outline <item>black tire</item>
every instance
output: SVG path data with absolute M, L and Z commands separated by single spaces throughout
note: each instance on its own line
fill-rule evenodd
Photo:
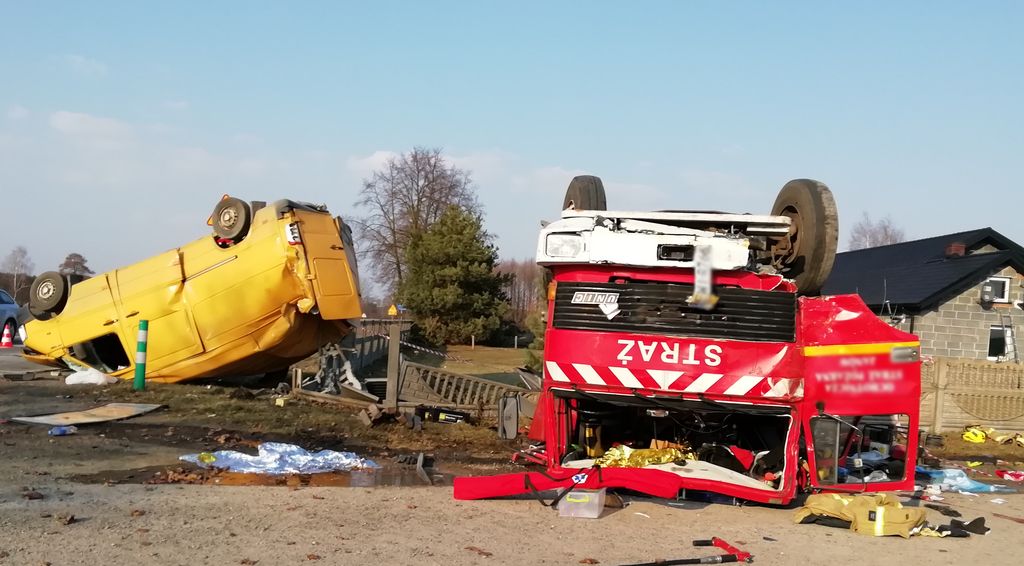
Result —
M 57 272 L 49 271 L 37 276 L 30 289 L 29 308 L 33 315 L 52 314 L 58 314 L 63 308 L 66 303 L 70 290 L 70 286 L 65 276 Z
M 573 178 L 568 187 L 563 201 L 562 210 L 572 208 L 576 210 L 589 210 L 602 211 L 607 210 L 606 195 L 601 179 L 595 176 L 587 175 L 581 175 Z
M 772 215 L 791 217 L 792 223 L 788 236 L 775 239 L 769 244 L 772 263 L 787 277 L 795 281 L 799 293 L 805 295 L 817 295 L 831 273 L 837 249 L 839 228 L 837 208 L 831 191 L 825 184 L 809 179 L 797 179 L 786 183 L 780 192 L 772 209 Z
M 213 213 L 213 226 L 215 234 L 220 238 L 238 243 L 244 239 L 248 232 L 252 221 L 252 210 L 248 203 L 236 198 L 228 198 L 219 202 L 216 206 Z

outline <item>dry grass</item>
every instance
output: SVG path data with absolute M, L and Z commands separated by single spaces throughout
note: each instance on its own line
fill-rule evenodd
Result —
M 130 383 L 125 382 L 101 389 L 96 394 L 98 402 L 118 401 L 166 405 L 166 410 L 151 414 L 149 421 L 168 426 L 196 426 L 252 433 L 300 442 L 304 439 L 332 440 L 350 447 L 374 450 L 401 450 L 458 453 L 482 458 L 505 457 L 511 450 L 508 444 L 498 440 L 495 431 L 488 427 L 457 424 L 425 423 L 423 432 L 415 432 L 396 423 L 386 423 L 370 428 L 362 424 L 356 416 L 358 409 L 319 402 L 288 398 L 284 407 L 275 406 L 272 395 L 266 394 L 250 399 L 235 399 L 228 396 L 235 388 L 215 386 L 176 384 L 149 384 L 144 392 L 133 392 Z
M 446 360 L 441 367 L 459 373 L 474 375 L 481 375 L 501 373 L 516 373 L 516 368 L 523 366 L 526 360 L 526 349 L 501 348 L 478 346 L 474 348 L 467 346 L 450 346 L 447 351 L 449 355 L 460 359 L 458 360 Z

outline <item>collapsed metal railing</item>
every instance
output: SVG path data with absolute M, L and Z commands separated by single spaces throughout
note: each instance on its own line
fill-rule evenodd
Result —
M 437 368 L 409 362 L 404 362 L 400 376 L 399 397 L 404 402 L 427 404 L 441 404 L 458 409 L 467 410 L 490 409 L 495 407 L 502 396 L 512 393 L 527 393 L 526 389 L 501 383 L 484 378 L 460 374 Z

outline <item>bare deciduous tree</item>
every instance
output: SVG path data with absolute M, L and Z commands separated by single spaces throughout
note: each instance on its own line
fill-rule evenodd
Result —
M 504 289 L 510 305 L 509 315 L 513 323 L 520 328 L 525 328 L 527 316 L 537 309 L 540 301 L 536 289 L 540 268 L 532 259 L 503 261 L 495 268 L 498 273 L 510 275 Z
M 409 152 L 390 159 L 368 179 L 364 179 L 359 199 L 354 205 L 367 211 L 366 215 L 351 222 L 358 231 L 359 252 L 370 260 L 378 276 L 380 284 L 393 291 L 402 281 L 405 274 L 405 254 L 408 246 L 444 213 L 448 206 L 454 205 L 477 215 L 480 211 L 469 172 L 449 164 L 439 149 L 429 149 L 418 147 Z
M 852 228 L 848 246 L 850 250 L 856 250 L 881 246 L 898 243 L 905 241 L 905 233 L 903 229 L 896 226 L 891 217 L 887 216 L 874 222 L 868 213 L 864 212 L 863 216 Z
M 17 297 L 22 288 L 26 287 L 31 281 L 29 277 L 34 269 L 34 264 L 29 257 L 27 250 L 24 246 L 16 246 L 8 255 L 5 259 L 0 269 L 11 276 L 11 282 L 8 290 L 12 297 Z

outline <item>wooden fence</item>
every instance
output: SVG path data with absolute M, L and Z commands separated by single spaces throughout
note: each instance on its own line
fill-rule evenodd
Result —
M 1024 365 L 944 358 L 935 358 L 922 363 L 921 426 L 932 432 L 961 430 L 966 426 L 976 424 L 997 429 L 1001 432 L 1024 432 Z

